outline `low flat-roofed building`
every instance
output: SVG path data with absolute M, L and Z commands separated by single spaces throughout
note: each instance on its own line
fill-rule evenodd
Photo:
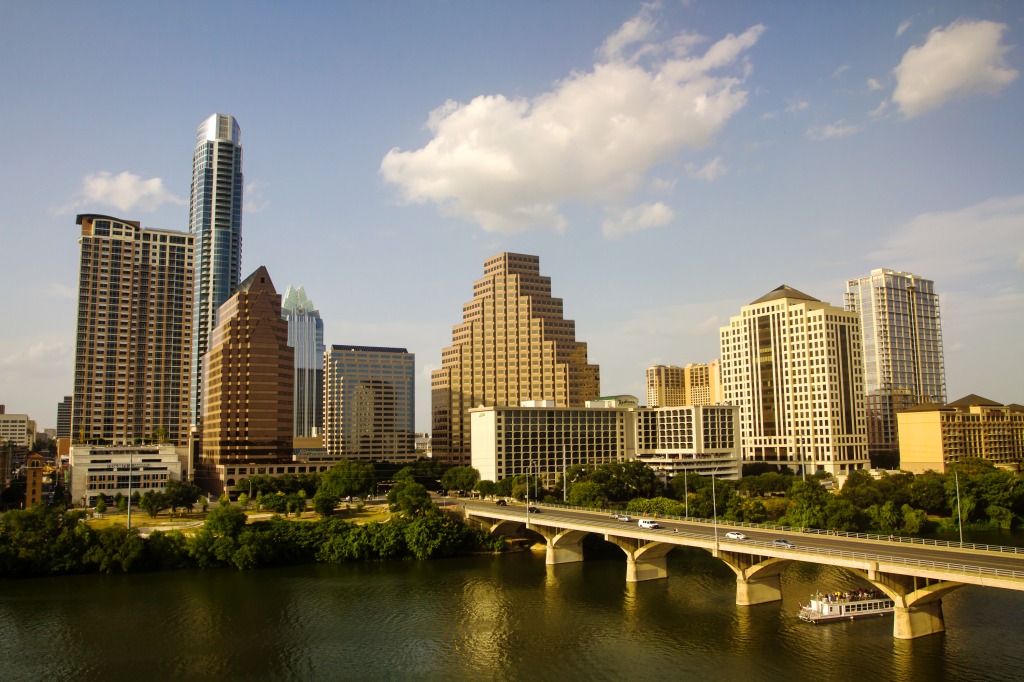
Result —
M 1004 405 L 973 394 L 944 405 L 925 403 L 897 414 L 899 439 L 900 468 L 915 474 L 931 470 L 944 473 L 949 465 L 965 458 L 983 458 L 1002 468 L 1019 471 L 1024 453 L 1024 407 L 1017 405 Z
M 545 486 L 555 485 L 563 471 L 576 464 L 595 466 L 615 462 L 638 460 L 648 464 L 666 481 L 683 471 L 737 480 L 741 475 L 741 460 L 738 407 L 730 405 L 690 406 L 667 408 L 639 408 L 633 396 L 616 396 L 588 402 L 586 409 L 547 406 L 483 407 L 470 410 L 472 434 L 472 466 L 479 471 L 482 479 L 496 481 L 519 475 L 537 475 Z
M 169 480 L 180 480 L 188 448 L 166 444 L 162 445 L 124 446 L 73 445 L 70 450 L 71 492 L 73 503 L 92 507 L 101 492 L 110 500 L 119 492 L 126 497 L 135 492 L 160 491 L 165 489 Z M 129 471 L 132 477 L 129 483 Z

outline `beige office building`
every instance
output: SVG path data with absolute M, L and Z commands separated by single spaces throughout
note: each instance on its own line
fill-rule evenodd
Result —
M 722 387 L 725 401 L 740 407 L 743 458 L 746 463 L 760 462 L 777 463 L 799 471 L 841 474 L 869 467 L 866 435 L 862 352 L 858 314 L 831 305 L 784 285 L 742 308 L 741 313 L 720 330 Z
M 26 414 L 16 414 L 0 412 L 0 448 L 9 444 L 16 447 L 31 449 L 34 443 L 34 436 L 35 422 Z
M 189 386 L 193 288 L 193 235 L 141 227 L 139 222 L 89 214 L 76 216 L 81 229 L 81 244 L 74 386 L 71 414 L 71 438 L 73 443 L 127 444 L 163 435 L 167 443 L 186 445 L 189 432 Z
M 684 367 L 659 365 L 647 368 L 647 398 L 649 407 L 672 407 L 694 405 L 710 405 L 722 401 L 719 360 L 706 364 L 689 364 Z
M 1024 455 L 1024 405 L 1006 405 L 972 394 L 946 405 L 922 404 L 897 414 L 899 434 L 900 469 L 914 473 L 921 473 L 929 470 L 944 473 L 949 465 L 967 458 L 983 458 L 1002 468 L 1019 472 Z
M 197 469 L 197 482 L 216 493 L 223 490 L 224 482 L 218 470 L 219 465 L 286 462 L 292 460 L 294 353 L 288 342 L 287 321 L 281 316 L 281 297 L 276 291 L 266 267 L 262 266 L 240 283 L 235 293 L 220 308 L 217 315 L 218 323 L 211 336 L 209 350 L 203 362 L 203 390 L 202 449 Z
M 551 296 L 551 278 L 540 275 L 539 256 L 503 253 L 485 260 L 483 278 L 474 282 L 474 299 L 463 306 L 463 322 L 453 328 L 452 345 L 442 351 L 442 367 L 432 373 L 432 444 L 434 457 L 450 464 L 469 465 L 471 460 L 471 430 L 469 409 L 482 406 L 515 406 L 531 400 L 553 401 L 557 407 L 581 407 L 599 394 L 599 367 L 587 363 L 587 345 L 575 340 L 575 322 L 563 318 L 563 300 Z

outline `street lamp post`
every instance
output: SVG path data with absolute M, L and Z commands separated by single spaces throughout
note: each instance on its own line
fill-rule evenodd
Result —
M 954 469 L 957 499 L 958 517 L 959 533 L 960 545 L 962 548 L 963 542 L 962 513 L 960 499 L 960 495 L 958 479 L 958 471 Z
M 685 517 L 689 519 L 688 508 L 688 493 L 687 472 L 684 468 L 684 495 L 685 513 Z
M 716 546 L 717 547 L 718 540 L 717 517 L 717 506 L 715 486 L 715 471 L 711 474 L 713 486 L 713 512 L 714 534 Z

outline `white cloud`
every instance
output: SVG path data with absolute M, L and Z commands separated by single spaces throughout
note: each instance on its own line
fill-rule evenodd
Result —
M 910 27 L 912 22 L 908 19 L 900 23 L 897 29 L 896 33 L 896 37 L 901 37 L 906 30 Z
M 863 126 L 848 124 L 841 119 L 835 123 L 822 126 L 816 126 L 808 129 L 806 133 L 807 137 L 813 140 L 818 141 L 844 137 L 860 132 Z
M 690 163 L 686 164 L 685 169 L 690 178 L 708 181 L 713 181 L 724 175 L 728 170 L 726 165 L 722 162 L 721 157 L 717 156 L 699 169 L 694 164 Z
M 892 268 L 950 280 L 998 270 L 1011 270 L 1019 266 L 1024 245 L 1024 194 L 1002 198 L 996 198 L 955 211 L 921 214 L 896 230 L 879 249 L 868 254 L 871 261 Z
M 244 189 L 243 210 L 248 213 L 257 213 L 261 212 L 269 207 L 270 202 L 266 197 L 264 191 L 268 183 L 259 180 L 256 180 L 246 183 Z
M 707 148 L 731 117 L 748 103 L 741 75 L 713 73 L 725 69 L 744 71 L 741 55 L 755 44 L 765 28 L 759 25 L 713 43 L 702 55 L 687 54 L 697 41 L 692 35 L 679 35 L 660 43 L 648 42 L 653 27 L 645 9 L 604 43 L 600 53 L 605 57 L 588 72 L 575 72 L 536 97 L 511 99 L 501 94 L 479 96 L 466 103 L 449 102 L 430 113 L 427 127 L 433 138 L 422 148 L 410 151 L 390 150 L 379 165 L 383 179 L 399 187 L 403 201 L 436 204 L 443 213 L 472 221 L 488 232 L 517 233 L 537 226 L 561 231 L 566 224 L 558 205 L 576 201 L 618 206 L 646 182 L 648 173 L 658 165 L 676 158 L 684 150 Z M 659 62 L 654 55 L 667 55 Z
M 0 360 L 0 365 L 13 374 L 28 376 L 36 374 L 50 374 L 55 371 L 65 370 L 70 367 L 72 359 L 72 346 L 65 341 L 53 340 L 36 340 Z
M 888 114 L 889 108 L 889 100 L 882 100 L 877 107 L 869 112 L 869 118 L 876 119 L 882 118 Z
M 616 238 L 626 235 L 665 225 L 675 217 L 674 211 L 663 203 L 658 202 L 653 204 L 643 204 L 620 211 L 604 220 L 602 226 L 602 233 L 607 238 Z
M 809 107 L 809 103 L 804 100 L 798 100 L 794 101 L 791 101 L 784 110 L 788 113 L 794 113 L 800 111 L 806 111 Z
M 78 293 L 77 288 L 56 282 L 51 282 L 46 289 L 45 294 L 51 297 L 72 300 L 77 299 Z
M 843 64 L 834 71 L 832 75 L 833 78 L 837 78 L 849 70 L 850 66 L 849 64 Z
M 866 83 L 869 90 L 874 91 L 881 90 L 883 86 L 880 81 L 874 78 L 869 78 Z
M 911 47 L 904 55 L 901 62 L 895 69 L 897 85 L 891 99 L 909 119 L 940 107 L 953 98 L 982 94 L 994 95 L 1015 80 L 1019 72 L 1007 66 L 1004 57 L 1010 47 L 1001 44 L 1002 35 L 1008 26 L 990 21 L 969 21 L 959 20 L 946 27 L 933 29 L 923 45 Z
M 154 211 L 164 203 L 185 204 L 185 200 L 170 193 L 164 186 L 161 178 L 144 179 L 127 171 L 115 175 L 105 170 L 85 176 L 80 189 L 67 205 L 57 209 L 56 213 L 63 213 L 82 208 L 94 210 L 103 206 L 111 206 L 121 211 Z

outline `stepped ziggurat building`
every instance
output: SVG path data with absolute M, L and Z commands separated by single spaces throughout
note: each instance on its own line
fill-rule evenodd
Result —
M 442 351 L 442 367 L 432 373 L 432 445 L 434 458 L 455 465 L 470 465 L 472 455 L 470 409 L 483 406 L 518 406 L 527 401 L 552 401 L 553 407 L 582 407 L 599 396 L 599 366 L 587 363 L 587 344 L 575 340 L 575 322 L 563 318 L 563 300 L 551 296 L 551 278 L 540 275 L 539 256 L 512 253 L 502 253 L 485 260 L 483 278 L 474 282 L 474 299 L 463 306 L 463 322 L 453 328 L 453 344 Z
M 220 308 L 204 366 L 204 391 L 202 431 L 202 447 L 196 473 L 196 482 L 206 489 L 219 493 L 224 491 L 228 466 L 244 463 L 269 463 L 290 462 L 292 453 L 293 415 L 294 350 L 288 344 L 288 325 L 281 312 L 281 300 L 265 267 L 262 266 L 238 285 L 237 291 Z
M 864 405 L 862 349 L 858 314 L 831 305 L 784 285 L 746 306 L 720 330 L 722 379 L 725 402 L 740 406 L 742 450 L 745 463 L 762 462 L 773 463 L 810 473 L 822 471 L 839 475 L 868 467 Z
M 647 398 L 649 407 L 673 407 L 695 405 L 709 405 L 721 402 L 720 362 L 716 360 L 706 364 L 689 364 L 684 367 L 659 365 L 648 367 L 646 375 Z
M 154 439 L 179 446 L 187 445 L 190 421 L 189 408 L 190 342 L 193 313 L 193 235 L 141 227 L 141 223 L 102 215 L 82 214 L 75 220 L 81 227 L 81 249 L 73 399 L 64 401 L 71 406 L 70 436 L 74 443 L 121 445 Z
M 234 291 L 239 281 L 241 268 L 243 185 L 240 127 L 232 116 L 213 114 L 199 125 L 194 155 L 190 207 L 189 233 L 194 236 L 195 254 L 194 305 L 192 330 L 191 395 L 191 422 L 196 425 L 203 414 L 203 362 L 209 346 L 209 337 L 217 323 L 217 311 Z
M 845 308 L 859 314 L 862 328 L 868 446 L 870 454 L 896 454 L 900 449 L 896 413 L 923 403 L 945 403 L 946 395 L 939 300 L 932 281 L 913 274 L 885 269 L 874 269 L 869 276 L 849 280 L 846 287 Z

